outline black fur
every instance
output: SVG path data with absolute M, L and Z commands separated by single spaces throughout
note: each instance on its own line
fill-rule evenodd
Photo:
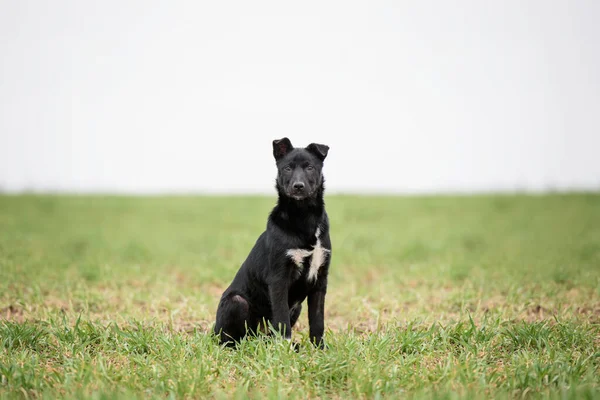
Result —
M 278 200 L 268 219 L 266 231 L 261 234 L 230 285 L 222 295 L 217 311 L 214 333 L 219 335 L 221 343 L 233 345 L 248 333 L 254 333 L 270 324 L 287 339 L 291 339 L 291 331 L 301 312 L 303 300 L 307 299 L 310 336 L 312 342 L 319 347 L 323 346 L 324 310 L 328 271 L 331 257 L 331 244 L 329 234 L 329 222 L 324 203 L 324 180 L 322 172 L 323 162 L 329 150 L 329 146 L 313 143 L 305 148 L 294 148 L 288 138 L 273 141 L 273 152 L 278 170 L 276 185 Z M 317 243 L 317 231 L 321 246 L 327 250 L 324 254 L 324 260 L 314 281 L 307 278 L 313 255 L 306 256 L 299 267 L 286 252 L 292 249 L 303 249 L 311 251 Z

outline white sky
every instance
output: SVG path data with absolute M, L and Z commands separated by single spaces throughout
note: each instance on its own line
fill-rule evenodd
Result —
M 329 191 L 388 191 L 403 192 L 572 189 L 600 189 L 600 1 L 387 1 L 296 2 L 204 1 L 0 1 L 0 190 L 147 192 L 184 191 L 273 192 L 275 170 L 270 141 L 287 135 L 299 147 L 315 141 L 331 146 L 325 170 Z

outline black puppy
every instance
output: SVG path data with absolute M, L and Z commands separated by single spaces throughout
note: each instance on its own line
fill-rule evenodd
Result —
M 324 178 L 322 174 L 323 163 L 330 148 L 325 145 L 313 143 L 305 148 L 294 148 L 288 138 L 273 141 L 273 152 L 278 170 L 276 185 L 278 200 L 268 219 L 266 230 L 260 236 L 229 287 L 224 292 L 219 303 L 214 330 L 221 342 L 231 346 L 248 333 L 254 333 L 265 328 L 270 324 L 287 339 L 291 340 L 292 328 L 300 315 L 304 299 L 308 298 L 308 316 L 311 341 L 319 347 L 323 347 L 324 317 L 324 306 L 331 253 L 331 244 L 329 234 L 329 223 L 324 203 Z

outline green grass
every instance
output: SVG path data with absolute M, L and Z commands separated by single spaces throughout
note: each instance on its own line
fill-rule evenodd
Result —
M 296 354 L 282 341 L 263 338 L 244 341 L 238 351 L 220 348 L 209 333 L 219 298 L 266 223 L 274 197 L 186 197 L 0 196 L 0 398 L 316 398 L 383 398 L 413 397 L 436 398 L 600 398 L 600 194 L 539 196 L 395 197 L 330 196 L 326 199 L 332 225 L 333 256 L 326 307 L 327 351 L 305 346 Z M 308 325 L 303 313 L 293 338 L 307 345 Z

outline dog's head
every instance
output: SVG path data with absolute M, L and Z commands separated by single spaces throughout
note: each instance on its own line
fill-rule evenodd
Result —
M 273 152 L 276 162 L 278 170 L 277 183 L 278 190 L 285 195 L 296 200 L 305 200 L 316 196 L 323 183 L 323 177 L 322 173 L 323 163 L 327 155 L 329 148 L 327 145 L 312 143 L 305 148 L 294 148 L 288 138 L 282 139 L 273 141 Z

